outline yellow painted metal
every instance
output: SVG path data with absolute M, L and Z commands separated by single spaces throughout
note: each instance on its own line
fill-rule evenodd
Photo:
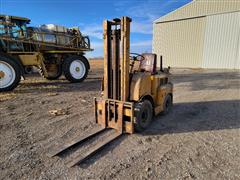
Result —
M 16 42 L 30 44 L 45 46 L 47 46 L 57 48 L 61 48 L 67 50 L 80 52 L 87 51 L 92 51 L 92 49 L 83 48 L 79 48 L 73 47 L 62 45 L 57 45 L 54 43 L 52 43 L 48 42 L 48 43 L 41 41 L 37 41 L 22 39 L 18 40 L 20 39 L 15 39 L 8 37 L 1 37 L 2 40 L 5 40 L 11 42 Z M 21 51 L 19 52 L 17 53 L 25 53 Z
M 106 99 L 102 98 L 96 99 L 95 97 L 95 114 L 96 122 L 102 126 L 102 127 L 106 127 L 115 129 L 120 133 L 124 133 L 122 132 L 129 133 L 133 133 L 134 131 L 134 103 L 115 100 L 113 99 Z M 129 121 L 123 120 L 127 118 L 129 119 Z
M 48 71 L 44 62 L 44 58 L 42 53 L 38 53 L 38 57 L 39 65 L 42 69 L 44 74 L 44 76 L 48 77 L 49 73 L 48 75 Z
M 156 103 L 158 92 L 158 90 L 157 92 L 159 85 L 160 87 L 160 78 L 161 80 L 160 76 L 156 75 L 152 75 L 151 78 L 151 92 L 155 105 Z
M 159 74 L 153 75 L 151 77 L 151 87 L 152 85 L 151 92 L 152 96 L 155 104 L 158 105 L 159 105 L 158 100 L 159 88 L 164 87 L 164 83 L 165 85 L 166 81 L 169 81 L 169 74 L 161 73 L 163 74 Z
M 20 60 L 24 66 L 31 65 L 31 66 L 38 65 L 39 65 L 39 60 L 40 62 L 39 58 L 38 53 L 33 53 L 35 54 L 26 54 L 20 55 L 18 56 Z
M 151 75 L 150 73 L 138 72 L 133 75 L 130 87 L 130 100 L 135 101 L 139 101 L 142 96 L 147 95 L 151 95 Z
M 121 36 L 122 42 L 121 40 L 122 46 L 122 52 L 123 58 L 121 62 L 121 72 L 124 72 L 122 73 L 121 74 L 121 100 L 123 101 L 127 101 L 129 96 L 129 68 L 130 60 L 129 56 L 130 44 L 130 25 L 131 19 L 128 17 L 123 17 L 121 23 L 122 28 L 121 29 Z
M 108 98 L 108 60 L 107 62 L 108 56 L 108 49 L 111 47 L 108 47 L 108 42 L 110 37 L 108 35 L 109 27 L 107 19 L 106 21 L 104 21 L 103 25 L 103 29 L 104 33 L 103 31 L 104 47 L 104 84 L 103 82 L 104 88 L 104 97 L 107 98 Z
M 20 60 L 24 66 L 38 66 L 42 68 L 43 72 L 46 77 L 48 76 L 48 70 L 47 70 L 44 62 L 44 58 L 42 53 L 35 53 L 31 54 L 24 54 L 18 55 L 18 56 Z M 53 66 L 56 67 L 56 66 L 57 65 Z
M 139 70 L 139 67 L 134 67 L 134 73 L 129 72 L 130 68 L 129 48 L 130 34 L 130 25 L 131 19 L 127 17 L 123 17 L 121 20 L 113 21 L 104 21 L 103 25 L 104 33 L 104 69 L 103 92 L 103 97 L 96 99 L 95 97 L 95 111 L 96 123 L 100 124 L 103 128 L 111 128 L 115 129 L 120 133 L 126 132 L 129 133 L 133 133 L 134 131 L 135 116 L 134 112 L 135 104 L 136 102 L 140 102 L 142 99 L 147 98 L 151 100 L 155 114 L 160 113 L 163 109 L 165 99 L 168 94 L 172 94 L 173 88 L 172 84 L 168 82 L 170 74 L 167 72 L 162 72 L 154 73 L 145 71 L 145 72 Z M 112 48 L 116 48 L 112 43 L 111 39 L 112 35 L 112 25 L 119 26 L 120 24 L 121 34 L 121 44 L 120 77 L 120 101 L 112 97 L 112 91 L 114 91 L 116 86 L 112 85 L 115 81 L 112 80 L 113 77 L 112 74 L 115 69 L 112 61 L 115 59 L 112 55 L 112 51 L 117 52 Z M 138 62 L 138 66 L 140 65 Z
M 172 84 L 168 84 L 167 82 L 169 77 L 169 74 L 162 73 L 160 74 L 151 75 L 146 73 L 140 72 L 135 74 L 134 74 L 132 79 L 131 86 L 130 96 L 130 100 L 135 101 L 139 101 L 142 97 L 147 96 L 151 96 L 153 100 L 154 104 L 155 114 L 159 114 L 163 110 L 163 106 L 165 97 L 169 94 L 172 94 L 173 89 Z
M 172 84 L 166 84 L 164 85 L 160 85 L 157 90 L 157 95 L 155 101 L 155 114 L 158 114 L 163 111 L 163 107 L 165 98 L 168 94 L 172 94 L 173 92 L 173 88 Z
M 123 115 L 127 116 L 131 116 L 132 114 L 132 112 L 130 108 L 125 108 L 123 112 Z M 102 103 L 97 103 L 96 105 L 98 110 L 102 110 L 103 108 L 103 107 Z
M 80 49 L 82 50 L 76 51 L 78 50 L 73 51 L 65 50 L 61 51 L 63 50 L 58 50 L 44 51 L 45 53 L 56 54 L 56 53 L 59 54 L 73 53 L 74 54 L 82 53 L 84 49 Z M 87 51 L 93 51 L 93 49 L 85 49 Z

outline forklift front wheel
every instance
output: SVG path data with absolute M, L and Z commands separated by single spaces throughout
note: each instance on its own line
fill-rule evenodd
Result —
M 150 124 L 152 120 L 153 116 L 153 108 L 152 103 L 148 100 L 144 100 L 137 103 L 136 102 L 135 109 L 135 118 L 136 116 L 135 123 L 135 130 L 138 132 L 140 132 L 146 129 Z

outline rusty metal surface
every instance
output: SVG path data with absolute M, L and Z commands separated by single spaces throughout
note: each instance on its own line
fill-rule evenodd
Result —
M 113 39 L 112 37 L 113 49 L 113 53 L 112 57 L 113 61 L 112 60 L 113 77 L 113 99 L 121 100 L 120 99 L 120 93 L 119 95 L 120 89 L 120 78 L 119 80 L 120 72 L 120 66 L 119 68 L 120 62 L 120 42 L 120 33 L 119 29 L 114 29 L 112 33 Z
M 108 62 L 109 56 L 109 47 L 110 49 L 109 42 L 109 37 L 110 39 L 109 33 L 110 29 L 109 31 L 109 23 L 108 21 L 104 21 L 103 26 L 104 31 L 103 35 L 104 41 L 104 97 L 107 98 L 108 98 L 109 92 L 109 87 L 108 83 L 109 79 L 108 73 L 109 74 Z
M 87 159 L 91 156 L 95 154 L 96 152 L 100 150 L 107 145 L 117 138 L 123 134 L 116 132 L 114 132 L 114 133 L 107 137 L 102 141 L 99 142 L 92 147 L 88 150 L 83 153 L 79 153 L 77 152 L 74 154 L 72 156 L 66 163 L 68 167 L 73 167 L 73 166 L 83 162 L 83 161 Z
M 130 57 L 129 59 L 130 51 L 130 25 L 131 19 L 127 17 L 123 17 L 121 21 L 121 43 L 122 51 L 121 70 L 121 100 L 124 101 L 128 101 L 129 95 L 129 71 Z
M 77 137 L 69 142 L 65 144 L 62 144 L 62 141 L 60 140 L 56 142 L 49 148 L 49 152 L 48 152 L 47 156 L 52 157 L 58 154 L 71 147 L 77 143 L 80 143 L 89 139 L 90 138 L 91 138 L 97 135 L 102 132 L 105 128 L 100 127 L 98 126 L 97 128 L 93 129 L 91 129 L 91 131 L 86 133 L 86 135 L 81 137 Z
M 130 134 L 134 132 L 134 112 L 134 103 L 132 102 L 126 102 L 117 100 L 109 99 L 95 99 L 95 108 L 96 122 L 102 126 L 103 127 L 112 128 L 116 130 L 120 133 L 130 133 Z

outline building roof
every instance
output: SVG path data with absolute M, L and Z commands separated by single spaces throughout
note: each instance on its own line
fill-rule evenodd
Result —
M 240 11 L 240 0 L 193 0 L 193 1 L 173 11 L 168 14 L 161 17 L 154 21 L 154 23 L 159 23 L 163 22 L 180 20 L 185 19 L 197 17 L 206 16 L 223 13 L 231 12 Z

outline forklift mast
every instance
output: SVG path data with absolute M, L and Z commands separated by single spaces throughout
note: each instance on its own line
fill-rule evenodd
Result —
M 103 25 L 104 31 L 104 89 L 104 99 L 112 99 L 122 101 L 128 101 L 129 97 L 129 67 L 130 61 L 129 57 L 130 53 L 129 51 L 130 47 L 130 25 L 131 19 L 128 17 L 122 17 L 122 19 L 115 19 L 111 21 L 106 20 Z
M 135 103 L 129 101 L 130 83 L 129 79 L 130 51 L 130 25 L 131 19 L 128 17 L 123 17 L 120 19 L 114 19 L 111 21 L 106 20 L 103 24 L 104 32 L 104 72 L 103 93 L 103 97 L 99 98 L 95 98 L 95 111 L 96 123 L 100 124 L 103 128 L 112 128 L 117 130 L 120 134 L 124 132 L 130 133 L 134 133 L 134 126 L 133 122 L 134 118 L 134 109 L 133 104 Z

